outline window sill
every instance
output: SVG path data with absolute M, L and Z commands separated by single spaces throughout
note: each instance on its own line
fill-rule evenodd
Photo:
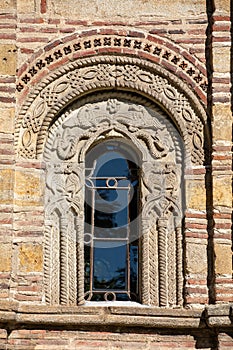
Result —
M 109 302 L 102 305 L 98 303 L 89 302 L 82 306 L 69 307 L 65 306 L 32 305 L 15 302 L 0 301 L 0 326 L 13 328 L 22 327 L 28 327 L 30 328 L 43 326 L 44 328 L 59 327 L 63 326 L 63 329 L 69 329 L 78 327 L 81 329 L 95 327 L 107 329 L 108 327 L 111 329 L 115 327 L 127 328 L 141 327 L 155 329 L 163 328 L 184 329 L 199 329 L 207 326 L 211 328 L 232 327 L 233 317 L 232 304 L 223 304 L 207 306 L 196 310 L 159 308 L 147 306 L 132 302 L 130 305 L 121 303 Z
M 194 328 L 196 329 L 205 326 L 202 320 L 202 314 L 203 310 L 172 309 L 158 308 L 132 303 L 128 305 L 121 303 L 108 302 L 107 305 L 93 305 L 93 301 L 82 306 L 69 307 L 65 306 L 33 305 L 25 304 L 21 304 L 14 302 L 0 302 L 0 324 L 6 325 L 12 327 L 35 327 L 42 326 L 46 328 L 57 327 L 61 326 L 65 329 L 69 329 L 75 327 L 83 328 L 90 327 L 103 326 L 106 328 L 111 327 L 132 328 L 136 327 L 151 328 L 177 328 L 181 329 Z
M 122 307 L 120 308 L 129 307 L 133 307 L 148 308 L 149 306 L 141 304 L 136 302 L 128 301 L 102 301 L 98 302 L 92 301 L 86 301 L 84 305 L 82 306 L 87 307 Z

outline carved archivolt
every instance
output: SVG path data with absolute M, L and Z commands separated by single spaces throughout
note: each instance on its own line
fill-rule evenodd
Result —
M 180 188 L 182 168 L 182 157 L 184 153 L 183 140 L 164 112 L 143 99 L 138 104 L 138 99 L 134 95 L 124 94 L 104 93 L 85 99 L 85 103 L 75 103 L 68 109 L 61 114 L 50 130 L 45 149 L 44 155 L 47 171 L 45 215 L 46 213 L 45 272 L 46 300 L 52 304 L 60 303 L 67 305 L 82 304 L 84 300 L 83 234 L 84 210 L 85 153 L 96 142 L 114 138 L 126 140 L 137 149 L 141 159 L 141 191 L 142 211 L 138 219 L 141 227 L 140 234 L 142 249 L 142 278 L 141 299 L 144 304 L 167 307 L 171 306 L 182 305 L 183 301 L 182 244 L 181 221 L 182 217 L 181 192 Z
M 18 142 L 18 153 L 20 157 L 29 158 L 35 158 L 40 156 L 43 152 L 46 136 L 50 125 L 54 120 L 59 112 L 63 109 L 72 101 L 88 93 L 103 89 L 126 90 L 135 91 L 147 96 L 162 106 L 167 111 L 183 138 L 186 150 L 186 157 L 190 157 L 190 159 L 194 165 L 203 164 L 204 156 L 203 148 L 204 140 L 204 127 L 206 119 L 205 112 L 195 96 L 190 89 L 169 73 L 160 68 L 156 65 L 142 60 L 132 58 L 112 56 L 104 56 L 85 59 L 81 59 L 75 63 L 71 63 L 52 74 L 40 84 L 36 90 L 30 96 L 24 105 L 20 114 L 16 131 Z
M 84 34 L 82 31 L 72 35 L 72 40 L 70 37 L 62 39 L 58 42 L 57 40 L 45 47 L 43 54 L 38 53 L 34 55 L 38 58 L 32 62 L 22 74 L 17 85 L 17 90 L 20 92 L 47 70 L 55 64 L 57 66 L 63 64 L 65 57 L 72 61 L 77 57 L 87 56 L 96 52 L 108 53 L 110 48 L 112 53 L 123 52 L 127 50 L 128 54 L 147 58 L 153 61 L 161 61 L 166 64 L 169 63 L 167 67 L 183 77 L 187 81 L 197 88 L 197 93 L 205 93 L 208 86 L 206 80 L 204 65 L 199 61 L 195 61 L 187 51 L 170 41 L 163 36 L 162 41 L 160 37 L 135 30 L 124 28 L 124 36 L 121 29 L 119 29 L 120 35 L 116 35 L 118 31 L 115 27 L 115 36 L 112 32 L 112 29 L 104 28 L 104 34 L 100 34 L 98 30 L 85 30 Z

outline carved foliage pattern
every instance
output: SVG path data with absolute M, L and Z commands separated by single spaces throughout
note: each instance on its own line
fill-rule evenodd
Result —
M 45 275 L 48 295 L 47 301 L 55 304 L 58 298 L 61 304 L 80 304 L 84 302 L 83 294 L 84 288 L 83 249 L 83 217 L 84 199 L 83 195 L 85 154 L 93 142 L 115 137 L 129 140 L 138 150 L 142 157 L 142 172 L 141 197 L 143 210 L 141 214 L 142 230 L 142 266 L 143 270 L 142 281 L 142 303 L 160 306 L 173 306 L 182 304 L 182 252 L 176 250 L 181 249 L 182 237 L 176 230 L 176 223 L 181 221 L 181 196 L 180 189 L 181 167 L 177 153 L 182 152 L 182 143 L 178 133 L 163 113 L 157 108 L 152 109 L 148 107 L 130 102 L 126 102 L 116 98 L 110 99 L 93 103 L 87 103 L 80 107 L 74 104 L 72 108 L 61 116 L 52 128 L 47 142 L 44 156 L 47 166 L 46 215 L 48 226 L 46 230 L 46 244 Z M 59 248 L 50 241 L 49 232 L 55 232 L 60 244 Z M 54 272 L 54 257 L 56 249 L 60 250 L 60 259 Z M 60 285 L 59 291 L 52 281 L 59 275 Z M 53 298 L 53 292 L 59 293 L 59 297 Z M 173 133 L 169 134 L 169 128 L 173 128 Z
M 59 108 L 66 104 L 70 100 L 85 92 L 95 89 L 115 87 L 145 92 L 150 96 L 154 98 L 168 110 L 181 132 L 188 152 L 191 154 L 191 159 L 194 164 L 202 164 L 204 159 L 203 148 L 203 124 L 190 104 L 188 97 L 171 85 L 168 79 L 142 67 L 137 64 L 133 64 L 133 58 L 131 64 L 123 64 L 116 62 L 113 58 L 113 63 L 99 63 L 88 67 L 70 68 L 67 73 L 63 75 L 44 88 L 31 104 L 23 118 L 20 134 L 19 155 L 28 158 L 33 158 L 42 152 L 44 146 L 46 131 L 49 124 Z

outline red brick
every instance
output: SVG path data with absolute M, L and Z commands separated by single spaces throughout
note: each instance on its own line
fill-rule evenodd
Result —
M 48 19 L 48 24 L 56 24 L 56 25 L 60 24 L 60 19 L 57 19 L 52 18 Z
M 95 28 L 94 30 L 90 30 L 82 31 L 79 35 L 79 37 L 84 37 L 88 36 L 97 35 L 97 31 Z
M 58 67 L 60 67 L 64 64 L 69 61 L 69 58 L 66 56 L 61 59 L 57 61 L 56 62 L 49 65 L 49 70 L 51 70 L 51 71 L 57 68 Z
M 65 20 L 65 23 L 69 25 L 73 25 L 77 26 L 81 25 L 85 26 L 87 25 L 87 21 L 83 20 Z
M 10 98 L 12 97 L 6 97 L 0 96 L 0 102 L 7 103 L 15 103 L 15 98 L 14 97 Z
M 64 28 L 60 29 L 60 32 L 63 33 L 71 33 L 75 31 L 75 27 L 71 28 Z
M 24 38 L 19 38 L 18 41 L 23 43 L 38 42 L 47 42 L 48 40 L 48 38 L 46 37 L 26 37 Z
M 44 51 L 47 52 L 51 50 L 62 43 L 62 41 L 60 40 L 55 40 L 57 41 L 53 41 L 53 42 L 49 44 L 44 47 Z
M 185 237 L 189 237 L 196 238 L 206 239 L 208 238 L 208 234 L 207 232 L 205 233 L 191 232 L 187 231 L 186 233 L 185 231 Z
M 19 22 L 22 23 L 28 23 L 39 24 L 44 23 L 44 19 L 42 18 L 22 18 L 24 19 L 20 19 Z
M 77 39 L 77 34 L 71 34 L 73 35 L 65 36 L 66 37 L 62 38 L 62 42 L 65 43 L 70 42 L 68 41 L 72 41 L 76 39 Z
M 47 0 L 41 0 L 41 5 L 40 6 L 41 12 L 42 14 L 46 13 L 47 7 Z
M 157 44 L 163 45 L 165 42 L 164 40 L 158 38 L 151 35 L 148 35 L 147 37 L 147 41 L 148 40 Z
M 129 34 L 128 35 L 132 37 L 143 38 L 145 38 L 145 34 L 141 32 L 130 30 L 129 29 Z
M 0 39 L 4 39 L 15 40 L 16 38 L 16 34 L 12 33 L 14 34 L 9 34 L 1 33 L 0 31 Z
M 219 21 L 230 21 L 230 19 L 231 21 L 230 16 L 221 16 L 217 15 L 219 16 L 213 15 L 213 20 L 214 22 Z

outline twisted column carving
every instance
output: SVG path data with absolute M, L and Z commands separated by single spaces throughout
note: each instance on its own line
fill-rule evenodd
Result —
M 157 230 L 156 225 L 157 224 L 153 223 L 150 230 L 149 235 L 149 267 L 150 295 L 150 304 L 156 306 L 160 305 L 159 304 L 158 297 L 158 274 L 157 276 L 158 267 L 157 250 L 158 252 L 157 245 Z
M 85 300 L 84 299 L 84 243 L 83 234 L 84 230 L 83 219 L 82 217 L 79 217 L 77 227 L 77 277 L 77 301 L 78 305 L 80 305 L 84 304 Z
M 68 300 L 68 278 L 69 274 L 68 267 L 68 246 L 67 233 L 68 221 L 67 217 L 63 216 L 60 221 L 60 303 L 63 304 L 67 304 Z
M 46 243 L 44 247 L 44 280 L 45 294 L 45 298 L 47 303 L 51 304 L 52 299 L 51 286 L 50 266 L 51 259 L 50 256 L 52 247 L 51 246 L 51 237 L 52 221 L 47 220 L 45 224 L 45 241 Z
M 68 280 L 68 301 L 69 305 L 74 305 L 76 304 L 77 296 L 77 276 L 76 255 L 76 243 L 75 224 L 74 226 L 75 220 L 75 214 L 74 212 L 70 210 L 69 221 L 69 225 L 67 233 L 68 245 L 68 271 L 69 275 L 67 276 Z
M 183 302 L 183 272 L 182 263 L 183 259 L 182 248 L 182 231 L 180 219 L 178 220 L 176 220 L 176 229 L 175 227 L 176 233 L 176 252 L 177 272 L 177 305 L 182 306 Z
M 167 220 L 163 218 L 162 218 L 158 220 L 158 252 L 159 274 L 159 302 L 160 306 L 166 307 L 168 303 L 167 290 L 168 292 L 167 271 L 167 259 L 166 255 L 167 251 L 167 245 L 166 228 Z
M 150 297 L 149 276 L 149 228 L 150 230 L 149 222 L 150 224 L 149 219 L 143 219 L 142 222 L 142 264 L 141 269 L 143 273 L 142 274 L 142 302 L 144 304 L 150 304 Z

